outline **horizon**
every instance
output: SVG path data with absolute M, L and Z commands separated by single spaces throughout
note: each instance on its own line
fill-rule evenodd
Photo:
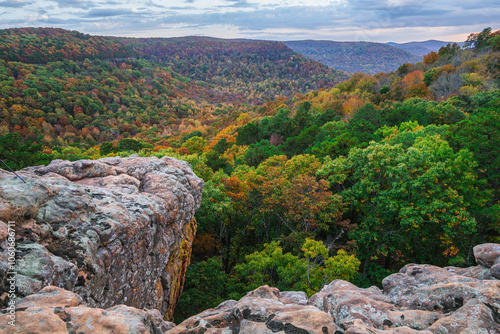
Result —
M 154 0 L 126 0 L 120 3 L 113 0 L 0 0 L 0 29 L 34 27 L 49 27 L 73 30 L 92 35 L 118 37 L 145 38 L 163 38 L 200 36 L 229 39 L 249 39 L 279 41 L 320 40 L 347 42 L 407 43 L 431 40 L 451 42 L 464 42 L 470 33 L 480 32 L 485 28 L 499 29 L 497 18 L 500 17 L 500 3 L 494 0 L 486 0 L 476 4 L 464 0 L 452 1 L 448 0 L 436 2 L 425 0 L 387 0 L 375 3 L 365 0 L 325 0 L 319 4 L 308 0 L 290 0 L 286 2 L 279 0 L 173 0 L 167 4 Z
M 70 29 L 65 27 L 49 26 L 19 26 L 17 27 L 8 27 L 0 28 L 1 30 L 29 28 L 52 29 L 62 29 L 70 31 L 75 31 L 93 36 L 127 38 L 146 38 L 157 39 L 166 38 L 164 39 L 173 38 L 198 37 L 219 39 L 232 40 L 257 40 L 281 42 L 304 41 L 320 41 L 341 42 L 354 43 L 358 42 L 379 43 L 383 44 L 394 43 L 398 44 L 421 43 L 433 41 L 452 43 L 461 43 L 466 41 L 468 34 L 464 34 L 463 40 L 448 40 L 433 38 L 422 40 L 413 40 L 397 42 L 394 40 L 381 41 L 363 40 L 347 40 L 317 38 L 311 37 L 300 39 L 284 39 L 262 38 L 248 36 L 244 37 L 219 37 L 214 35 L 198 34 L 185 35 L 167 36 L 139 36 L 116 34 L 107 34 L 93 33 L 75 29 Z M 494 31 L 498 29 L 491 29 Z
M 465 39 L 461 41 L 439 40 L 434 38 L 425 40 L 414 40 L 406 42 L 398 42 L 390 41 L 384 42 L 361 40 L 340 40 L 318 39 L 311 38 L 303 39 L 296 39 L 280 40 L 246 37 L 220 37 L 198 34 L 200 35 L 190 35 L 166 37 L 156 36 L 141 37 L 121 35 L 114 35 L 94 34 L 72 29 L 68 29 L 59 27 L 41 26 L 30 26 L 26 27 L 18 27 L 0 28 L 0 30 L 31 28 L 38 29 L 61 29 L 69 31 L 75 31 L 81 33 L 87 34 L 91 36 L 104 37 L 129 38 L 148 39 L 162 39 L 185 38 L 192 37 L 209 38 L 227 40 L 244 40 L 285 42 L 306 41 L 325 41 L 329 42 L 352 43 L 371 43 L 388 44 L 390 43 L 399 44 L 422 43 L 429 42 L 460 43 L 465 42 Z

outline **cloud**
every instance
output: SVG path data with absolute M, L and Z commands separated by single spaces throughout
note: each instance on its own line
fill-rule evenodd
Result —
M 258 8 L 258 4 L 256 3 L 250 3 L 245 0 L 226 0 L 231 4 L 219 6 L 217 7 L 222 8 L 227 7 L 236 8 Z
M 54 0 L 60 8 L 68 8 L 68 7 L 84 9 L 89 9 L 95 6 L 95 3 L 91 1 L 75 0 Z
M 258 31 L 271 28 L 288 28 L 315 29 L 334 24 L 340 25 L 347 22 L 350 15 L 347 13 L 337 13 L 329 7 L 307 7 L 297 6 L 295 7 L 283 7 L 272 9 L 266 9 L 250 11 L 242 11 L 222 13 L 215 13 L 195 15 L 172 15 L 161 19 L 161 23 L 176 24 L 180 23 L 197 25 L 201 27 L 205 25 L 224 24 L 237 26 L 244 30 L 253 30 Z
M 443 8 L 427 9 L 429 8 L 416 9 L 412 7 L 403 7 L 398 11 L 394 13 L 383 11 L 381 6 L 378 10 L 368 10 L 350 5 L 338 10 L 335 6 L 321 7 L 295 6 L 291 7 L 265 8 L 250 10 L 238 10 L 230 12 L 223 11 L 197 14 L 185 14 L 186 8 L 170 8 L 174 12 L 151 14 L 142 13 L 135 21 L 128 20 L 123 27 L 132 27 L 132 23 L 138 25 L 133 28 L 153 31 L 160 28 L 166 31 L 171 25 L 184 26 L 191 29 L 198 27 L 200 34 L 204 34 L 205 28 L 218 25 L 237 27 L 240 32 L 257 34 L 274 29 L 276 31 L 300 31 L 302 36 L 309 30 L 309 36 L 314 36 L 316 31 L 323 30 L 333 32 L 338 36 L 344 31 L 351 32 L 356 29 L 362 31 L 410 27 L 416 28 L 423 27 L 457 26 L 457 22 L 467 22 L 471 25 L 495 21 L 496 14 L 486 11 L 482 14 L 478 13 L 471 17 L 470 13 L 464 13 Z M 122 15 L 138 15 L 127 10 L 105 9 L 94 9 L 85 16 L 89 18 L 110 17 Z M 364 1 L 357 1 L 358 5 Z M 343 40 L 348 39 L 347 35 Z
M 496 0 L 484 0 L 478 1 L 462 0 L 458 0 L 454 2 L 455 8 L 459 8 L 467 10 L 470 9 L 476 9 L 495 8 L 500 8 L 500 3 Z
M 175 6 L 173 7 L 169 7 L 168 9 L 176 11 L 192 10 L 197 8 L 193 6 Z
M 146 5 L 155 7 L 160 8 L 166 8 L 166 6 L 158 4 L 157 4 L 151 0 L 147 0 L 146 3 Z
M 95 34 L 129 36 L 180 36 L 186 34 L 275 39 L 312 39 L 388 41 L 391 33 L 399 41 L 419 40 L 419 33 L 439 40 L 439 35 L 431 35 L 443 32 L 448 36 L 457 36 L 472 32 L 480 31 L 485 27 L 491 26 L 494 30 L 499 29 L 500 4 L 498 0 L 471 1 L 467 0 L 419 0 L 331 0 L 313 1 L 303 0 L 208 0 L 170 0 L 167 6 L 157 5 L 167 3 L 157 0 L 21 0 L 0 0 L 0 7 L 17 8 L 0 19 L 0 27 L 27 26 L 38 26 L 42 23 L 53 26 Z M 53 9 L 46 4 L 54 4 Z
M 38 16 L 30 15 L 30 17 L 28 19 L 29 22 L 33 22 L 44 21 L 48 19 L 48 15 L 44 14 L 42 15 L 36 15 Z
M 23 7 L 32 3 L 24 0 L 6 0 L 4 1 L 0 1 L 0 7 L 5 7 L 18 8 Z
M 99 9 L 93 9 L 88 12 L 84 17 L 92 18 L 101 17 L 109 17 L 127 15 L 138 15 L 139 13 L 134 11 L 130 9 L 110 8 L 101 8 Z

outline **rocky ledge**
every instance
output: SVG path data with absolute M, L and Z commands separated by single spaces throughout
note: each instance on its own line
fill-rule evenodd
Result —
M 190 318 L 168 331 L 169 334 L 222 333 L 246 334 L 257 333 L 269 334 L 276 333 L 303 334 L 313 333 L 324 334 L 462 334 L 500 334 L 500 282 L 497 267 L 500 262 L 500 244 L 485 244 L 474 247 L 474 253 L 479 266 L 468 268 L 444 267 L 410 264 L 402 268 L 400 272 L 386 277 L 382 282 L 383 290 L 373 287 L 365 289 L 359 288 L 348 282 L 340 280 L 333 281 L 308 300 L 304 292 L 281 292 L 275 288 L 264 286 L 254 290 L 238 301 L 230 300 Z
M 14 326 L 10 326 L 6 322 L 0 323 L 0 332 L 7 334 L 30 334 L 34 333 L 59 334 L 77 333 L 94 334 L 126 334 L 130 333 L 153 334 L 164 333 L 173 327 L 173 323 L 165 322 L 158 310 L 141 310 L 123 305 L 119 305 L 106 309 L 86 307 L 80 296 L 72 292 L 49 285 L 37 293 L 26 297 L 16 305 L 16 318 Z
M 141 309 L 158 309 L 166 319 L 170 319 L 183 287 L 184 274 L 189 262 L 192 243 L 196 229 L 194 218 L 195 211 L 200 205 L 203 181 L 194 174 L 188 163 L 167 157 L 162 158 L 114 157 L 95 160 L 68 161 L 54 160 L 47 166 L 29 167 L 18 172 L 23 181 L 10 172 L 0 171 L 0 280 L 2 287 L 0 303 L 5 303 L 8 286 L 6 279 L 9 268 L 7 247 L 8 231 L 7 222 L 15 222 L 17 289 L 17 296 L 22 297 L 35 294 L 47 286 L 54 286 L 75 292 L 88 307 L 107 308 L 122 304 Z M 124 311 L 125 306 L 120 309 L 107 310 L 109 314 Z

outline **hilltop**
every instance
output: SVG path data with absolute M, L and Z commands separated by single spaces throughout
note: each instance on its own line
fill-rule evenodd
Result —
M 76 31 L 72 31 L 56 28 L 16 28 L 0 30 L 0 59 L 7 61 L 15 61 L 32 64 L 38 64 L 56 61 L 70 60 L 77 61 L 82 61 L 86 59 L 106 59 L 135 57 L 138 55 L 124 45 L 106 37 L 97 36 L 93 36 Z
M 240 98 L 248 98 L 253 103 L 261 103 L 279 96 L 288 96 L 298 93 L 303 94 L 310 90 L 330 87 L 348 77 L 343 73 L 332 70 L 320 62 L 307 58 L 291 49 L 283 43 L 271 41 L 239 39 L 224 39 L 194 36 L 190 37 L 155 39 L 144 39 L 122 38 L 117 40 L 131 48 L 144 58 L 166 65 L 177 73 L 193 80 L 200 80 L 220 87 L 224 87 Z
M 352 73 L 359 72 L 370 74 L 375 74 L 381 72 L 389 72 L 395 70 L 404 63 L 412 63 L 420 61 L 422 58 L 405 51 L 386 44 L 367 42 L 344 42 L 307 40 L 305 41 L 288 41 L 283 43 L 295 51 L 315 60 L 319 61 L 334 69 Z
M 103 60 L 117 62 L 141 59 L 163 66 L 175 76 L 191 81 L 190 85 L 197 85 L 194 90 L 210 91 L 201 95 L 224 96 L 224 101 L 260 104 L 281 96 L 288 96 L 297 93 L 305 93 L 310 90 L 331 87 L 348 76 L 344 73 L 335 71 L 316 61 L 307 58 L 295 52 L 282 43 L 269 41 L 236 39 L 230 40 L 206 37 L 156 38 L 146 38 L 140 39 L 93 36 L 75 31 L 51 28 L 18 28 L 1 30 L 0 59 L 40 65 L 56 61 L 65 61 Z
M 282 43 L 260 41 L 226 40 L 203 38 L 153 39 L 125 39 L 93 36 L 73 31 L 48 28 L 1 29 L 0 58 L 0 80 L 2 89 L 0 107 L 4 112 L 2 133 L 14 132 L 50 147 L 74 144 L 90 146 L 107 141 L 142 135 L 146 138 L 162 137 L 177 134 L 183 119 L 190 119 L 209 124 L 216 122 L 214 114 L 225 114 L 232 110 L 254 110 L 256 106 L 280 97 L 286 98 L 297 93 L 305 93 L 309 90 L 332 87 L 347 76 L 294 52 Z M 44 132 L 36 130 L 44 127 Z
M 400 43 L 396 43 L 392 42 L 386 43 L 387 45 L 402 49 L 414 55 L 422 57 L 427 54 L 433 51 L 438 52 L 441 47 L 446 47 L 449 43 L 451 46 L 455 42 L 449 42 L 434 40 L 427 40 L 429 41 L 416 42 Z M 465 44 L 462 41 L 461 43 L 457 43 L 457 45 L 462 46 Z

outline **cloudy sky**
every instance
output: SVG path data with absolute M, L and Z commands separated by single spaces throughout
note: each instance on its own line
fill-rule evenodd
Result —
M 149 0 L 0 0 L 0 28 L 27 27 L 57 27 L 97 35 L 143 37 L 168 37 L 194 35 L 201 35 L 228 38 L 243 38 L 283 40 L 317 39 L 343 41 L 404 42 L 437 39 L 448 41 L 464 41 L 469 33 L 481 31 L 484 27 L 490 27 L 494 30 L 500 29 L 500 0 L 418 0 L 275 0 L 173 0 L 169 1 Z

